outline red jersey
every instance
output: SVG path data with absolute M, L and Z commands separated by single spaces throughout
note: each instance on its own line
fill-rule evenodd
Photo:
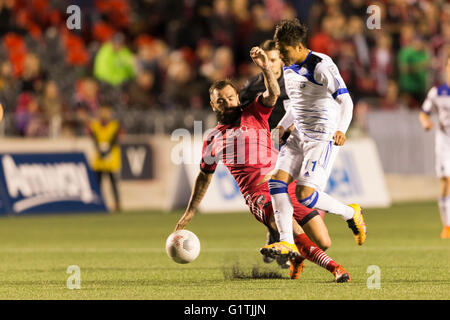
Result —
M 254 102 L 248 105 L 243 111 L 240 118 L 240 123 L 236 125 L 228 125 L 218 124 L 204 141 L 203 146 L 201 165 L 202 172 L 213 173 L 219 161 L 222 161 L 235 179 L 243 195 L 260 189 L 265 176 L 269 174 L 274 168 L 278 154 L 276 149 L 272 148 L 272 144 L 268 119 L 273 108 L 262 105 L 257 98 Z
M 259 221 L 267 225 L 269 217 L 273 212 L 267 179 L 269 174 L 273 171 L 279 153 L 272 145 L 268 120 L 273 108 L 261 104 L 258 97 L 242 111 L 239 125 L 217 125 L 203 142 L 202 158 L 200 166 L 202 171 L 208 173 L 213 173 L 219 161 L 224 163 L 236 181 L 244 198 L 252 213 Z M 306 221 L 317 213 L 310 215 L 313 210 L 300 205 L 296 199 L 295 192 L 296 182 L 292 182 L 287 189 L 294 208 L 294 216 L 299 222 Z

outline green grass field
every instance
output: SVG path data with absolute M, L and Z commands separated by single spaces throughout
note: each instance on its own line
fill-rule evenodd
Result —
M 202 248 L 199 258 L 189 265 L 179 265 L 170 260 L 165 253 L 165 240 L 172 231 L 181 213 L 165 214 L 158 212 L 128 212 L 120 214 L 70 215 L 57 215 L 5 218 L 0 220 L 0 299 L 7 299 L 252 299 L 450 299 L 450 240 L 439 239 L 441 228 L 437 206 L 433 203 L 395 205 L 389 209 L 367 209 L 365 216 L 368 229 L 368 239 L 362 247 L 358 247 L 346 225 L 339 217 L 327 215 L 325 220 L 334 243 L 327 253 L 348 270 L 352 277 L 351 283 L 335 284 L 331 274 L 307 261 L 305 271 L 299 280 L 290 280 L 286 270 L 279 269 L 275 264 L 265 265 L 257 249 L 265 242 L 265 229 L 249 213 L 231 214 L 197 215 L 188 228 L 200 237 Z M 69 265 L 79 265 L 81 273 L 81 290 L 70 290 L 65 286 L 69 275 L 66 271 Z M 368 289 L 367 284 L 369 265 L 378 265 L 381 271 L 381 289 Z M 258 270 L 260 275 L 271 272 L 279 273 L 280 279 L 252 279 L 252 270 Z M 240 270 L 240 279 L 233 278 L 232 268 Z

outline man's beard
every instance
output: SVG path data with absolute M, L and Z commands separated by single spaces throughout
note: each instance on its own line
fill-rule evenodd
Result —
M 217 120 L 222 124 L 230 125 L 237 124 L 238 120 L 240 120 L 240 119 L 242 112 L 242 108 L 243 107 L 239 106 L 237 107 L 227 108 L 225 112 L 216 111 Z

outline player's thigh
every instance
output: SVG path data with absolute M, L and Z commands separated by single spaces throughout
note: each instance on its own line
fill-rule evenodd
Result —
M 298 182 L 297 183 L 298 185 L 320 190 L 326 182 L 328 178 L 329 167 L 332 167 L 332 160 L 333 146 L 332 141 L 303 141 L 303 160 L 301 169 L 297 178 Z
M 326 187 L 336 160 L 339 153 L 342 147 L 341 146 L 337 146 L 333 144 L 330 151 L 331 153 L 329 156 L 328 162 L 327 162 L 325 170 L 326 177 L 322 183 L 317 189 L 320 191 L 324 191 Z
M 293 181 L 294 177 L 298 176 L 301 166 L 303 159 L 303 155 L 301 151 L 299 139 L 296 134 L 291 134 L 286 143 L 281 149 L 279 153 L 272 177 L 274 179 L 283 181 L 289 183 Z
M 317 215 L 302 225 L 302 227 L 307 236 L 317 245 L 323 250 L 328 249 L 331 245 L 331 240 L 329 235 L 328 230 L 321 216 Z

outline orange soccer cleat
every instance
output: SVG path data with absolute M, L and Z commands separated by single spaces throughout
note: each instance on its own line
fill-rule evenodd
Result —
M 290 278 L 293 279 L 298 279 L 303 272 L 305 267 L 303 258 L 301 262 L 300 262 L 296 259 L 291 259 L 290 262 Z
M 340 265 L 339 264 L 333 272 L 332 272 L 335 277 L 335 281 L 338 283 L 350 282 L 350 280 L 351 278 L 349 273 Z
M 444 226 L 440 235 L 441 238 L 444 239 L 450 239 L 450 226 Z

